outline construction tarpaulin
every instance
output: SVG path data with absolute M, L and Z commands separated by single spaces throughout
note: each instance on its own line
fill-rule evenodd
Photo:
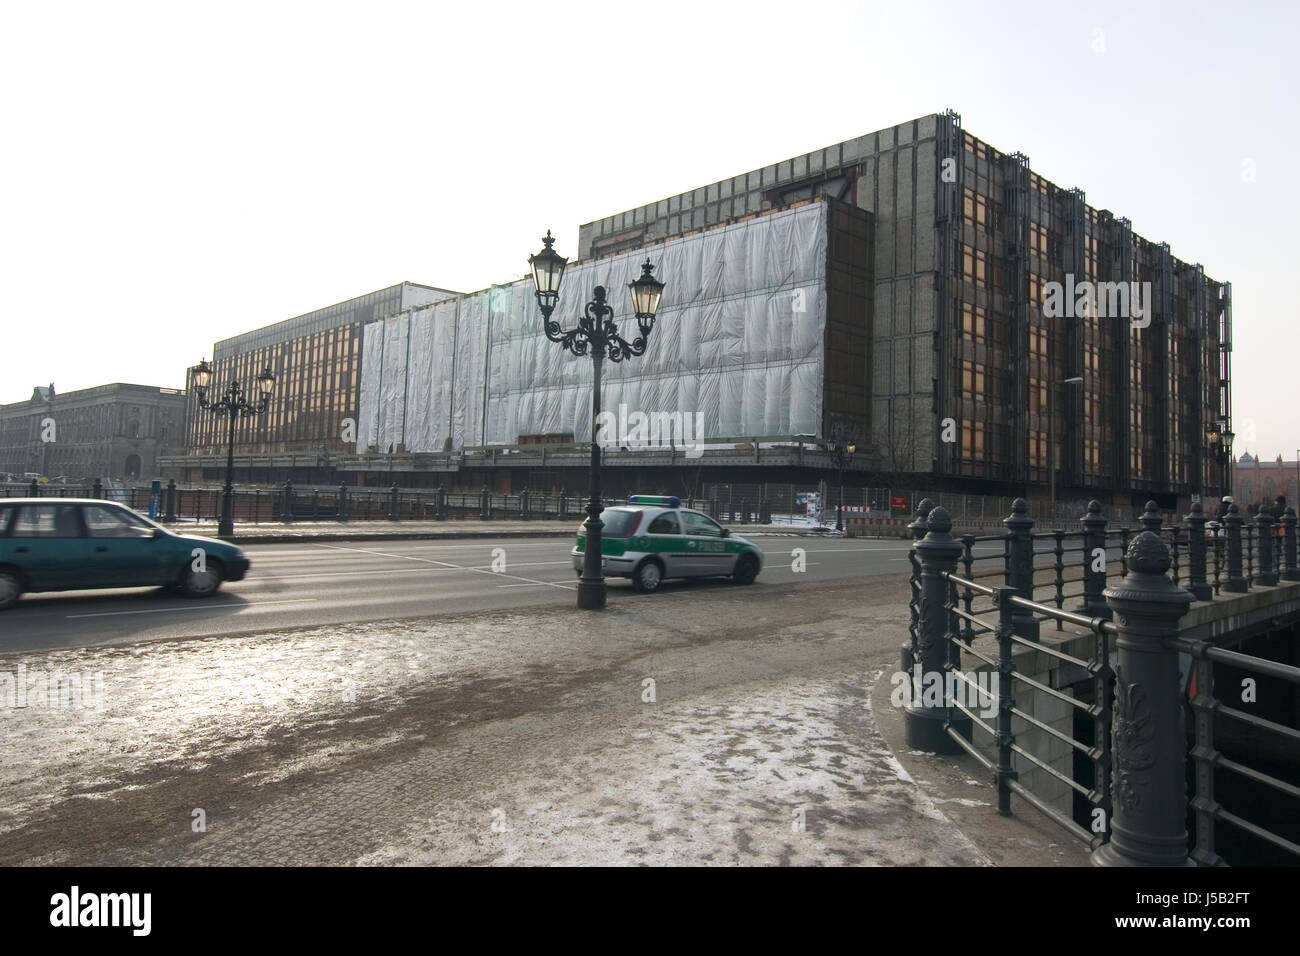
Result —
M 666 287 L 646 354 L 603 365 L 602 408 L 612 413 L 680 414 L 702 424 L 704 439 L 820 433 L 825 334 L 827 210 L 823 203 L 812 203 L 600 259 L 572 264 L 566 271 L 553 318 L 565 329 L 573 328 L 597 285 L 605 286 L 623 337 L 631 341 L 638 333 L 627 288 L 648 256 Z M 576 357 L 545 336 L 531 278 L 408 311 L 365 327 L 357 442 L 358 452 L 401 446 L 412 452 L 434 452 L 471 446 L 516 444 L 522 436 L 572 433 L 576 441 L 590 441 L 591 357 Z

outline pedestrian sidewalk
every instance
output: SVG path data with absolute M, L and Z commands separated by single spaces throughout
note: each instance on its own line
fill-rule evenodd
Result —
M 704 615 L 698 588 L 615 602 L 599 614 L 543 607 L 410 620 L 293 629 L 232 637 L 6 656 L 1 667 L 102 673 L 102 706 L 93 711 L 41 708 L 16 709 L 0 722 L 1 865 L 307 865 L 392 864 L 619 865 L 1083 865 L 1087 850 L 1018 802 L 1010 819 L 997 816 L 993 789 L 968 759 L 930 757 L 908 751 L 888 688 L 907 621 L 905 576 L 858 581 L 711 589 Z M 189 808 L 203 808 L 207 828 L 196 833 Z

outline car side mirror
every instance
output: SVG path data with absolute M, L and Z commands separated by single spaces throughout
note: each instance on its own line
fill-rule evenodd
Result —
M 731 531 L 727 528 L 723 528 L 721 534 L 722 538 L 726 538 L 731 536 Z

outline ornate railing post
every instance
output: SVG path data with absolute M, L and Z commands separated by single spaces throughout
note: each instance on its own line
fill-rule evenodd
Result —
M 520 497 L 520 520 L 529 520 L 530 499 L 528 489 L 524 488 L 521 492 Z
M 912 545 L 920 562 L 921 574 L 916 655 L 911 676 L 913 693 L 904 714 L 906 742 L 910 747 L 932 753 L 961 753 L 961 748 L 946 734 L 945 725 L 949 721 L 947 666 L 949 662 L 949 618 L 948 597 L 953 587 L 943 574 L 955 572 L 962 550 L 961 543 L 951 537 L 952 521 L 946 509 L 937 506 L 929 514 L 927 535 Z M 936 682 L 939 704 L 934 702 Z
M 1219 705 L 1213 694 L 1213 681 L 1214 664 L 1201 654 L 1196 654 L 1193 660 L 1195 692 L 1190 703 L 1194 717 L 1194 744 L 1191 754 L 1194 762 L 1196 795 L 1191 802 L 1195 815 L 1195 845 L 1190 857 L 1202 866 L 1221 866 L 1226 864 L 1215 850 L 1215 816 L 1220 807 L 1215 796 L 1215 769 L 1221 755 L 1214 746 L 1215 732 L 1215 714 Z M 1203 649 L 1206 643 L 1198 642 Z
M 400 516 L 398 502 L 399 486 L 394 482 L 389 491 L 389 507 L 387 517 L 388 521 L 396 521 L 400 520 Z
M 164 522 L 173 523 L 177 521 L 177 486 L 174 478 L 170 478 L 166 488 Z
M 1138 520 L 1144 531 L 1149 531 L 1161 536 L 1164 525 L 1164 519 L 1159 509 L 1159 505 L 1153 500 L 1148 500 L 1145 506 L 1144 512 Z
M 92 487 L 91 497 L 97 499 L 103 499 L 103 488 L 101 478 L 95 477 Z
M 345 523 L 348 519 L 348 490 L 345 483 L 341 482 L 338 489 L 337 514 L 337 520 Z
M 1231 593 L 1243 593 L 1247 591 L 1248 585 L 1243 573 L 1242 554 L 1242 532 L 1243 520 L 1239 513 L 1237 504 L 1233 503 L 1229 507 L 1224 523 L 1227 530 L 1227 579 L 1221 590 Z
M 1258 530 L 1259 572 L 1256 578 L 1259 584 L 1266 586 L 1277 586 L 1278 578 L 1274 557 L 1275 535 L 1275 517 L 1267 507 L 1260 510 L 1256 517 L 1256 525 Z
M 1011 816 L 1009 783 L 1018 777 L 1013 762 L 1014 735 L 1012 721 L 1012 712 L 1015 702 L 1012 695 L 1014 667 L 1013 649 L 1014 609 L 1011 599 L 1017 595 L 1013 589 L 995 586 L 992 600 L 999 613 L 996 634 L 998 645 L 998 715 L 996 729 L 996 743 L 998 751 L 996 770 L 996 781 L 998 793 L 998 814 L 1005 816 Z
M 294 492 L 291 480 L 286 480 L 282 491 L 281 514 L 281 520 L 284 522 L 292 522 L 294 514 Z
M 1144 530 L 1129 546 L 1129 574 L 1105 593 L 1119 633 L 1116 643 L 1115 688 L 1112 737 L 1113 752 L 1111 841 L 1092 852 L 1093 864 L 1107 866 L 1189 866 L 1186 827 L 1186 757 L 1177 651 L 1164 645 L 1164 639 L 1178 635 L 1178 623 L 1192 603 L 1192 596 L 1165 576 L 1171 565 L 1170 549 L 1160 536 Z
M 1199 500 L 1192 503 L 1190 512 L 1185 519 L 1189 527 L 1188 551 L 1189 555 L 1187 591 L 1198 601 L 1210 601 L 1213 595 L 1212 589 L 1207 580 L 1207 549 L 1205 535 L 1205 527 L 1207 520 L 1204 514 L 1202 504 Z
M 485 484 L 480 493 L 480 520 L 488 520 L 490 517 L 490 493 L 488 488 Z
M 440 484 L 435 491 L 435 520 L 442 521 L 446 520 L 447 514 L 447 493 L 444 487 Z
M 1109 620 L 1110 612 L 1104 596 L 1107 575 L 1106 532 L 1108 521 L 1099 502 L 1095 499 L 1089 502 L 1086 514 L 1080 519 L 1083 529 L 1083 601 L 1077 611 L 1092 617 L 1103 617 Z
M 566 490 L 562 488 L 559 495 L 559 512 L 558 516 L 559 520 L 568 520 L 568 495 Z
M 900 657 L 901 670 L 910 674 L 915 664 L 921 588 L 921 567 L 914 544 L 926 536 L 928 528 L 928 516 L 935 506 L 931 499 L 925 498 L 919 503 L 915 519 L 908 527 L 914 543 L 913 547 L 908 554 L 911 570 L 909 608 L 909 642 L 902 645 Z
M 739 523 L 743 525 L 749 523 L 748 500 L 742 497 L 740 505 L 740 516 Z
M 1028 503 L 1022 498 L 1016 498 L 1012 505 L 1012 514 L 1002 521 L 1008 532 L 1005 585 L 1027 600 L 1033 601 L 1034 569 L 1034 544 L 1032 536 L 1034 521 L 1028 514 Z M 1028 640 L 1039 641 L 1039 625 L 1030 611 L 1017 607 L 1013 614 L 1016 635 Z
M 1294 507 L 1288 507 L 1281 520 L 1284 528 L 1283 547 L 1283 566 L 1282 579 L 1289 581 L 1300 581 L 1300 556 L 1297 552 L 1297 515 Z

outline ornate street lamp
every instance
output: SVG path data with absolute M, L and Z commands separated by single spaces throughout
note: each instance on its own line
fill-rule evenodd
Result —
M 652 276 L 654 267 L 647 258 L 640 277 L 628 284 L 640 333 L 629 342 L 622 337 L 611 306 L 606 303 L 606 288 L 597 285 L 575 328 L 565 331 L 551 317 L 558 301 L 560 283 L 568 260 L 553 250 L 553 237 L 548 229 L 543 250 L 529 258 L 535 284 L 535 292 L 547 337 L 576 356 L 591 354 L 594 372 L 592 399 L 590 481 L 590 495 L 584 527 L 585 535 L 583 570 L 578 584 L 577 603 L 580 609 L 602 609 L 606 604 L 606 591 L 602 567 L 602 511 L 598 425 L 600 412 L 602 363 L 606 357 L 615 362 L 644 354 L 653 328 L 664 284 Z
M 838 470 L 839 484 L 839 496 L 835 529 L 841 533 L 844 529 L 842 517 L 844 501 L 844 468 L 852 462 L 856 447 L 856 434 L 848 424 L 841 422 L 834 422 L 826 446 L 832 462 Z
M 227 415 L 228 427 L 228 449 L 226 479 L 223 489 L 222 512 L 219 520 L 218 537 L 228 537 L 233 535 L 233 492 L 234 436 L 236 419 L 241 416 L 248 417 L 259 415 L 266 410 L 275 382 L 275 377 L 268 365 L 256 379 L 258 396 L 251 401 L 238 380 L 232 380 L 218 401 L 212 403 L 207 398 L 212 379 L 212 368 L 203 359 L 193 373 L 193 385 L 198 397 L 198 407 Z

